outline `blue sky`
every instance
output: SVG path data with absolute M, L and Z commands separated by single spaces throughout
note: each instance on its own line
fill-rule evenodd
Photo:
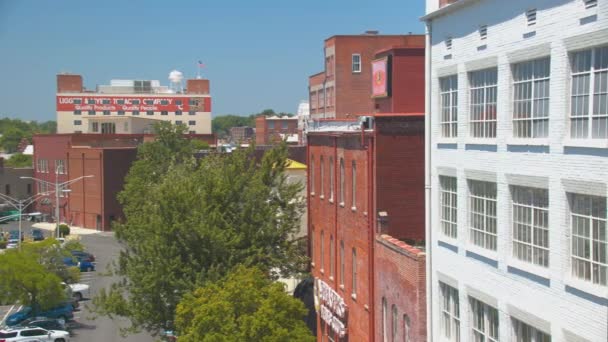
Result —
M 168 1 L 116 0 L 90 1 L 79 0 L 67 1 L 0 0 L 0 117 L 17 117 L 27 120 L 55 120 L 54 98 L 56 87 L 55 74 L 64 71 L 82 74 L 87 88 L 94 88 L 98 84 L 108 84 L 111 78 L 157 79 L 166 85 L 168 73 L 174 69 L 182 71 L 187 78 L 196 76 L 198 59 L 204 62 L 203 76 L 210 79 L 214 115 L 225 114 L 247 115 L 267 108 L 294 113 L 300 100 L 307 98 L 307 76 L 323 69 L 323 39 L 336 34 L 357 34 L 372 29 L 388 34 L 423 33 L 424 28 L 418 17 L 423 15 L 424 0 L 388 0 L 384 1 L 336 0 L 280 1 L 276 0 Z

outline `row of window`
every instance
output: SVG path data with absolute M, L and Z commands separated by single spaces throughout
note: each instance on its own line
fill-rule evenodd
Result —
M 456 341 L 467 340 L 462 334 L 469 335 L 471 341 L 482 341 L 495 342 L 499 341 L 499 325 L 500 321 L 498 309 L 473 297 L 469 296 L 468 301 L 468 312 L 470 320 L 470 331 L 466 332 L 461 332 L 461 309 L 458 289 L 452 287 L 439 281 L 440 289 L 440 312 L 441 327 L 440 334 L 442 339 L 449 341 Z M 541 342 L 551 342 L 551 336 L 545 332 L 531 325 L 511 317 L 511 341 Z
M 571 73 L 570 102 L 570 137 L 574 139 L 608 139 L 608 46 L 574 52 L 570 54 Z M 550 57 L 538 59 L 511 65 L 512 83 L 512 110 L 513 136 L 517 138 L 545 138 L 549 136 L 550 104 Z M 469 120 L 469 136 L 476 138 L 496 138 L 497 128 L 498 68 L 493 68 L 468 72 Z M 440 133 L 442 137 L 451 138 L 458 136 L 458 79 L 457 74 L 439 78 L 440 100 Z
M 339 197 L 338 199 L 341 206 L 344 206 L 346 201 L 345 194 L 346 179 L 345 178 L 345 163 L 344 158 L 340 158 L 339 161 Z M 352 159 L 351 164 L 351 209 L 356 210 L 356 186 L 357 174 L 356 161 Z M 334 198 L 334 183 L 335 173 L 334 158 L 330 156 L 329 159 L 329 201 L 333 202 Z M 324 156 L 320 156 L 319 163 L 320 161 L 320 192 L 319 194 L 321 199 L 325 198 L 325 160 Z M 317 189 L 315 180 L 316 180 L 315 158 L 311 155 L 310 160 L 310 187 L 311 195 L 315 195 Z
M 115 104 L 120 105 L 141 105 L 141 100 L 137 99 L 133 99 L 125 101 L 124 99 L 118 99 Z M 142 100 L 145 105 L 155 105 L 155 100 L 149 99 L 147 100 Z M 199 105 L 199 100 L 189 99 L 189 105 L 194 106 Z M 86 104 L 93 105 L 97 104 L 96 99 L 89 98 L 91 99 L 87 99 Z M 164 99 L 160 101 L 160 105 L 170 105 L 170 101 Z M 111 99 L 102 99 L 102 104 L 107 105 L 111 104 Z M 82 104 L 82 99 L 73 99 L 73 103 L 78 105 Z M 183 105 L 183 100 L 175 100 L 175 105 Z
M 351 295 L 356 298 L 357 288 L 357 269 L 356 248 L 353 247 L 351 251 L 352 252 L 351 269 L 352 276 L 351 289 Z M 340 267 L 338 280 L 341 288 L 344 289 L 345 279 L 345 250 L 344 241 L 340 240 L 340 247 L 339 255 L 340 261 Z M 330 240 L 329 249 L 330 254 L 329 263 L 329 276 L 332 281 L 335 279 L 334 260 L 335 262 L 335 247 L 333 235 L 330 235 Z M 320 233 L 320 256 L 319 265 L 321 274 L 325 272 L 325 238 L 323 229 Z M 314 260 L 314 252 L 316 247 L 314 229 L 313 230 L 312 238 L 310 240 L 311 246 L 312 264 L 315 265 Z
M 334 87 L 332 86 L 330 87 L 323 88 L 316 91 L 312 91 L 309 96 L 310 96 L 310 109 L 332 109 L 335 104 L 335 100 Z
M 98 113 L 94 110 L 88 110 L 90 111 L 86 111 L 88 115 L 95 115 Z M 140 115 L 140 111 L 136 110 L 132 111 L 131 110 L 131 114 L 136 116 Z M 107 110 L 100 112 L 104 115 L 111 115 L 111 111 Z M 117 111 L 117 115 L 125 115 L 127 111 L 125 111 L 121 110 Z M 154 111 L 145 111 L 146 115 L 154 115 L 157 113 Z M 82 114 L 82 110 L 74 110 L 74 115 L 80 115 Z M 167 111 L 160 111 L 160 115 L 167 115 L 170 113 Z M 184 113 L 181 111 L 175 111 L 174 114 L 177 115 L 181 115 Z M 188 114 L 191 115 L 196 115 L 196 111 L 189 111 Z
M 37 159 L 36 162 L 36 171 L 42 173 L 49 173 L 49 160 L 45 159 Z M 66 174 L 67 170 L 65 166 L 65 160 L 55 160 L 54 170 L 56 170 L 54 172 L 58 174 Z
M 608 253 L 607 202 L 605 197 L 568 193 L 571 248 L 570 252 L 572 277 L 603 286 L 608 286 Z M 511 224 L 512 256 L 521 261 L 548 269 L 550 262 L 549 191 L 544 189 L 510 185 L 512 219 Z M 479 247 L 493 251 L 497 251 L 497 212 L 498 204 L 496 183 L 467 179 L 468 193 L 468 230 L 470 243 Z M 457 212 L 459 211 L 457 177 L 439 176 L 440 225 L 442 234 L 451 238 L 458 238 L 458 219 Z
M 393 342 L 397 341 L 398 332 L 399 326 L 399 315 L 397 307 L 394 303 L 391 307 L 391 312 L 392 314 L 390 334 L 389 336 L 388 321 L 388 305 L 387 301 L 384 296 L 382 299 L 382 324 L 383 342 L 387 342 L 391 341 Z M 403 342 L 411 342 L 411 322 L 409 316 L 405 313 L 402 320 L 403 330 Z
M 276 128 L 275 121 L 269 120 L 268 121 L 268 128 L 270 129 L 274 129 Z M 281 121 L 281 129 L 285 130 L 288 129 L 288 122 L 286 121 Z

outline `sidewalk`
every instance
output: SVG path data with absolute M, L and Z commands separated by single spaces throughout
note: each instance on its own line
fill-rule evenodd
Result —
M 74 226 L 70 226 L 70 235 L 88 235 L 105 233 L 109 233 L 110 232 L 105 232 L 97 231 L 93 229 L 83 228 Z M 55 223 L 48 223 L 42 222 L 44 223 L 34 223 L 32 226 L 35 228 L 51 231 L 55 231 L 55 227 L 56 227 Z

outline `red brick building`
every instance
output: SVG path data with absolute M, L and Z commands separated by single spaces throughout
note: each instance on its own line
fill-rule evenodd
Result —
M 50 183 L 61 183 L 84 176 L 94 176 L 69 184 L 69 192 L 60 192 L 59 211 L 59 220 L 75 226 L 100 230 L 111 230 L 111 222 L 122 218 L 122 210 L 116 198 L 116 194 L 123 189 L 124 178 L 136 156 L 137 146 L 146 141 L 154 139 L 154 135 L 134 134 L 54 134 L 50 135 L 37 135 L 33 136 L 34 152 L 34 177 Z M 37 209 L 48 217 L 55 217 L 55 193 L 44 197 L 36 203 Z M 36 181 L 35 188 L 36 193 L 54 191 L 54 186 Z M 216 143 L 214 135 L 188 135 L 194 139 L 200 139 L 212 145 Z
M 310 76 L 309 81 L 309 98 L 311 119 L 334 118 L 350 118 L 360 115 L 366 115 L 375 111 L 374 101 L 370 97 L 372 85 L 372 76 L 371 63 L 378 51 L 397 46 L 407 48 L 418 47 L 424 51 L 424 35 L 382 35 L 375 31 L 369 31 L 362 35 L 337 35 L 324 40 L 324 71 Z M 424 78 L 423 66 L 420 71 L 420 77 Z
M 283 116 L 282 117 L 276 116 L 267 117 L 265 116 L 260 116 L 256 118 L 256 145 L 267 145 L 284 140 L 291 144 L 299 144 L 298 120 L 297 117 Z

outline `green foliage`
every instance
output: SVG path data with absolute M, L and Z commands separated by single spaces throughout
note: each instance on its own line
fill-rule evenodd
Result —
M 5 162 L 5 166 L 12 167 L 22 168 L 23 167 L 32 167 L 33 165 L 32 156 L 30 155 L 24 155 L 20 153 L 18 153 L 13 155 Z
M 210 145 L 206 142 L 201 140 L 196 139 L 192 139 L 191 142 L 191 143 L 193 150 L 197 151 L 204 150 L 208 150 L 210 149 Z
M 44 310 L 53 307 L 65 300 L 65 293 L 61 285 L 62 280 L 53 270 L 54 267 L 49 267 L 52 263 L 48 258 L 54 248 L 53 241 L 47 242 L 35 243 L 23 243 L 21 249 L 6 250 L 4 253 L 0 254 L 0 302 L 7 303 L 13 303 L 18 302 L 24 305 L 39 307 Z
M 243 116 L 231 115 L 224 115 L 222 116 L 218 116 L 212 119 L 212 131 L 220 137 L 224 137 L 230 134 L 230 128 L 244 126 L 255 127 L 255 118 L 252 116 L 247 117 Z
M 31 138 L 33 134 L 47 134 L 56 132 L 56 122 L 50 121 L 39 123 L 35 121 L 26 122 L 18 119 L 4 118 L 0 120 L 0 133 L 2 136 L 0 139 L 0 146 L 8 153 L 12 153 L 16 151 L 18 145 L 23 138 L 27 138 L 31 143 Z
M 205 285 L 184 296 L 176 311 L 176 324 L 180 341 L 188 342 L 235 341 L 315 341 L 303 319 L 307 312 L 302 302 L 287 294 L 284 289 L 284 285 L 270 280 L 263 272 L 256 268 L 246 268 L 240 265 L 221 280 Z
M 121 254 L 116 272 L 125 278 L 106 292 L 102 292 L 94 301 L 100 314 L 127 316 L 132 322 L 131 332 L 143 327 L 154 334 L 163 329 L 171 330 L 176 307 L 183 295 L 211 281 L 219 279 L 236 265 L 256 266 L 274 276 L 280 273 L 285 276 L 300 272 L 304 267 L 306 261 L 292 237 L 299 228 L 299 220 L 304 206 L 299 196 L 301 185 L 288 183 L 284 173 L 287 150 L 285 144 L 267 152 L 259 164 L 252 157 L 253 149 L 239 150 L 227 155 L 210 155 L 198 162 L 191 157 L 191 145 L 176 131 L 167 129 L 160 131 L 156 141 L 144 144 L 126 179 L 125 190 L 118 195 L 123 205 L 126 221 L 113 226 L 117 236 L 126 248 Z
M 71 239 L 66 241 L 63 247 L 64 250 L 69 251 L 84 251 L 84 247 L 80 241 L 78 240 Z
M 59 235 L 62 237 L 64 237 L 70 234 L 70 227 L 66 224 L 60 224 L 59 227 Z

